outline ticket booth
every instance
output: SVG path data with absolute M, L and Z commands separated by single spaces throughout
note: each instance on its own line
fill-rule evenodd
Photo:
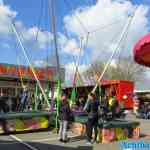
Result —
M 133 97 L 134 87 L 134 83 L 132 81 L 118 80 L 104 80 L 100 82 L 102 89 L 103 96 L 104 95 L 109 96 L 109 94 L 113 92 L 115 95 L 116 100 L 121 104 L 122 104 L 125 109 L 133 109 Z

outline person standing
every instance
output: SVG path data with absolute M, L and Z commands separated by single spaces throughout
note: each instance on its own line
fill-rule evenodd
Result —
M 11 112 L 12 112 L 12 106 L 13 104 L 12 99 L 9 95 L 7 102 L 6 103 L 8 107 L 8 111 Z
M 81 97 L 80 99 L 79 97 L 79 106 L 80 110 L 83 110 L 84 107 L 86 102 L 84 98 L 85 97 Z
M 92 144 L 92 134 L 93 128 L 95 133 L 94 142 L 95 142 L 97 137 L 98 131 L 98 114 L 99 102 L 96 98 L 96 97 L 92 92 L 89 96 L 88 94 L 88 99 L 86 104 L 84 108 L 84 110 L 88 112 L 88 118 L 86 130 L 87 136 L 87 144 Z
M 140 115 L 139 114 L 139 108 L 140 104 L 138 98 L 138 96 L 136 95 L 134 95 L 133 100 L 134 104 L 133 102 L 134 106 L 133 104 L 133 111 L 136 116 Z
M 22 95 L 19 108 L 19 111 L 22 112 L 24 111 L 28 102 L 28 98 L 29 94 L 28 91 L 27 86 L 24 86 Z
M 67 133 L 68 121 L 69 123 L 70 118 L 70 116 L 69 118 L 71 112 L 68 100 L 67 99 L 66 95 L 62 95 L 59 109 L 59 121 L 60 125 L 59 132 L 59 140 L 60 142 L 64 142 L 64 143 L 68 142 Z

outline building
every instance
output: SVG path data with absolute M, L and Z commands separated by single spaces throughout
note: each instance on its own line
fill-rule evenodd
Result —
M 37 83 L 35 79 L 34 75 L 30 67 L 20 65 L 4 64 L 0 64 L 0 95 L 8 96 L 12 96 L 13 97 L 18 95 L 21 91 L 23 87 L 23 85 L 26 85 L 30 90 L 34 92 L 35 91 L 36 83 Z M 51 90 L 54 86 L 55 87 L 57 73 L 56 71 L 56 67 L 48 67 L 42 68 L 38 67 L 40 68 L 35 68 L 34 67 L 35 73 L 43 88 L 44 89 L 46 89 L 48 85 Z M 65 76 L 65 72 L 64 68 L 61 68 L 60 72 L 61 74 L 61 80 L 64 81 Z

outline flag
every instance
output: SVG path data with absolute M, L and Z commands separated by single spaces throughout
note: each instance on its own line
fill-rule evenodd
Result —
M 77 95 L 75 86 L 72 90 L 71 97 L 70 106 L 71 108 L 73 104 L 74 105 L 76 101 L 76 97 Z
M 83 81 L 80 74 L 78 70 L 75 72 L 73 84 L 73 86 L 79 86 L 83 85 Z
M 81 76 L 78 70 L 78 68 L 76 68 L 76 70 L 73 81 L 73 88 L 71 94 L 70 104 L 71 108 L 73 104 L 74 105 L 76 101 L 77 95 L 76 87 L 81 86 L 83 83 Z
M 49 99 L 50 87 L 49 83 L 47 83 L 45 94 L 46 94 L 48 101 Z
M 57 89 L 56 93 L 57 91 L 56 102 L 56 129 L 58 129 L 58 124 L 59 110 L 60 106 L 61 94 L 61 80 L 58 80 L 57 83 L 57 87 L 56 91 Z
M 100 102 L 102 102 L 102 92 L 100 84 L 98 87 L 98 92 L 99 96 L 98 94 Z
M 34 93 L 35 97 L 34 98 L 34 102 L 32 106 L 34 109 L 35 110 L 37 110 L 38 105 L 37 107 L 38 104 L 37 103 L 39 92 L 39 88 L 37 83 L 36 82 L 35 95 Z
M 79 78 L 76 82 L 77 87 L 78 86 L 79 86 L 83 85 L 81 84 L 81 80 Z
M 57 106 L 59 106 L 60 103 L 60 99 L 61 99 L 61 81 L 60 80 L 57 81 L 57 89 L 56 89 L 57 90 L 56 93 L 58 94 L 56 95 L 57 99 L 56 99 L 57 100 Z M 58 107 L 57 107 L 58 108 Z

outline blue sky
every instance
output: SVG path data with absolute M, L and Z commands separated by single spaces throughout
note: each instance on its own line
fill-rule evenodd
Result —
M 16 11 L 17 13 L 16 17 L 13 19 L 16 21 L 21 21 L 26 28 L 30 28 L 34 26 L 38 26 L 41 13 L 42 13 L 41 21 L 41 25 L 38 27 L 42 30 L 50 31 L 51 26 L 50 23 L 50 17 L 48 13 L 48 1 L 38 0 L 32 0 L 28 1 L 24 0 L 4 0 L 4 5 L 9 6 L 11 10 Z M 57 32 L 63 32 L 63 18 L 70 13 L 75 9 L 84 5 L 88 5 L 96 3 L 93 1 L 95 0 L 84 0 L 81 2 L 80 0 L 76 0 L 72 3 L 71 4 L 70 2 L 71 6 L 67 7 L 63 0 L 56 0 L 55 3 L 55 9 L 57 24 Z M 0 60 L 2 61 L 0 62 L 16 63 L 15 59 L 16 59 L 15 53 L 12 53 L 13 56 L 10 58 L 8 54 L 9 53 L 16 47 L 17 43 L 18 42 L 14 41 L 15 37 L 13 34 L 13 37 L 8 40 L 2 38 L 2 41 L 5 42 L 6 40 L 7 44 L 10 43 L 10 47 L 4 46 L 5 50 L 6 53 L 3 53 L 3 55 Z M 40 51 L 36 51 L 36 56 L 32 56 L 30 57 L 35 57 L 37 56 L 40 59 L 47 56 L 45 51 L 43 55 Z M 20 59 L 21 63 L 25 63 L 22 58 L 23 57 L 19 56 L 21 60 Z M 67 59 L 66 60 L 64 56 L 63 62 L 65 63 Z M 25 47 L 28 45 L 24 45 Z M 43 8 L 42 6 L 43 4 Z M 11 50 L 10 48 L 11 46 Z
M 8 5 L 14 10 L 18 12 L 18 14 L 16 18 L 16 20 L 22 20 L 26 26 L 31 27 L 38 24 L 38 22 L 42 9 L 42 4 L 44 5 L 43 8 L 44 8 L 43 13 L 45 13 L 42 18 L 43 25 L 44 24 L 48 23 L 49 20 L 43 20 L 46 19 L 50 19 L 48 15 L 48 0 L 32 0 L 28 1 L 24 0 L 4 0 L 5 4 Z M 68 14 L 73 10 L 71 9 L 75 9 L 84 5 L 94 4 L 95 0 L 72 0 L 74 1 L 68 4 L 71 4 L 71 6 L 66 6 L 65 0 L 55 0 L 55 10 L 57 21 L 57 30 L 60 31 L 62 30 L 63 21 L 63 17 Z
M 80 43 L 79 45 L 79 37 L 83 34 L 82 23 L 90 32 L 100 27 L 106 26 L 117 20 L 121 20 L 117 24 L 113 25 L 101 30 L 96 31 L 94 34 L 90 34 L 89 41 L 85 51 L 81 55 L 81 59 L 80 64 L 81 70 L 84 70 L 87 66 L 88 63 L 90 63 L 96 59 L 102 59 L 107 60 L 111 53 L 111 49 L 114 49 L 118 40 L 125 23 L 127 22 L 128 17 L 127 13 L 133 13 L 136 4 L 139 6 L 139 10 L 131 28 L 129 31 L 129 37 L 125 40 L 130 42 L 123 48 L 125 49 L 122 55 L 131 55 L 133 46 L 138 39 L 149 31 L 150 19 L 150 10 L 149 12 L 150 0 L 98 0 L 54 0 L 55 2 L 56 17 L 57 23 L 57 32 L 59 44 L 58 49 L 59 49 L 60 57 L 61 64 L 65 65 L 69 72 L 73 71 L 74 57 L 76 61 L 79 54 Z M 53 65 L 54 57 L 54 50 L 52 50 L 50 42 L 51 37 L 50 35 L 50 18 L 48 14 L 48 0 L 3 0 L 4 3 L 2 7 L 5 7 L 5 9 L 0 8 L 0 13 L 1 17 L 4 13 L 4 18 L 0 17 L 0 37 L 1 43 L 0 47 L 3 51 L 0 57 L 0 63 L 10 63 L 17 64 L 17 58 L 19 58 L 19 63 L 27 65 L 14 34 L 9 34 L 5 27 L 4 29 L 1 27 L 10 24 L 8 15 L 11 15 L 10 19 L 13 19 L 16 24 L 17 30 L 21 33 L 24 38 L 24 42 L 23 43 L 32 62 L 38 65 L 42 65 L 48 54 L 49 60 Z M 38 44 L 36 44 L 35 39 L 35 35 L 37 31 L 37 27 L 40 32 L 38 40 Z M 38 28 L 39 19 L 42 11 L 41 24 Z M 120 33 L 116 38 L 112 43 L 112 38 L 117 34 L 115 33 Z M 82 42 L 85 44 L 86 38 L 86 33 Z M 69 36 L 67 38 L 66 32 Z M 63 2 L 66 1 L 67 5 Z M 42 3 L 43 5 L 43 12 L 42 9 Z M 8 32 L 11 32 L 10 28 Z

